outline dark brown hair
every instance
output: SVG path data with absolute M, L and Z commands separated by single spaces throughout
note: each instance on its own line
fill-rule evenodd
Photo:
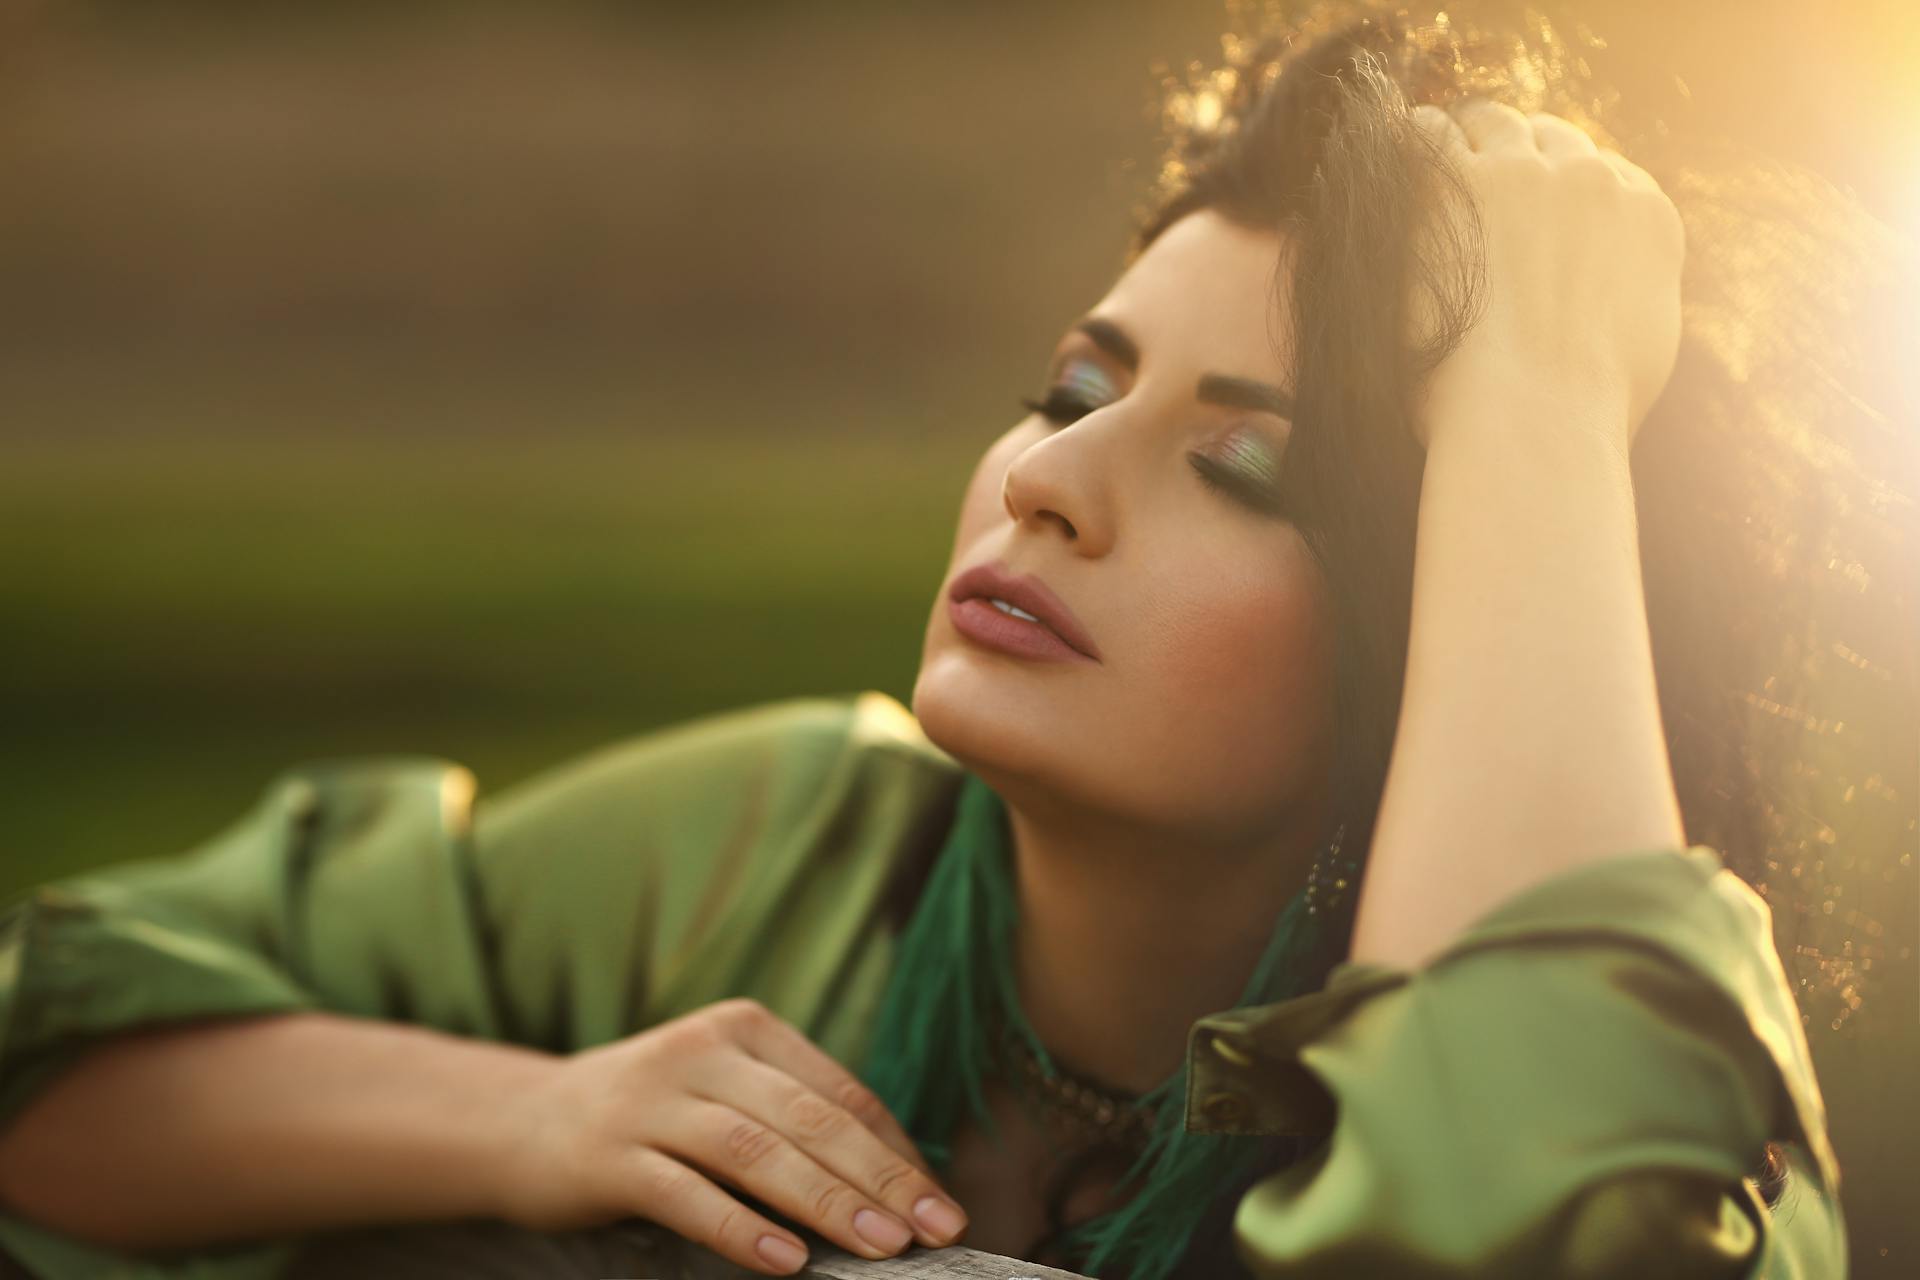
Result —
M 1910 322 L 1874 324 L 1914 275 L 1911 249 L 1819 177 L 1718 139 L 1688 133 L 1670 77 L 1634 68 L 1584 28 L 1558 29 L 1535 11 L 1475 28 L 1454 16 L 1417 26 L 1400 11 L 1353 3 L 1317 6 L 1268 32 L 1228 37 L 1226 64 L 1168 85 L 1171 150 L 1135 244 L 1138 253 L 1177 219 L 1202 208 L 1280 234 L 1292 253 L 1293 290 L 1275 309 L 1289 336 L 1296 413 L 1283 471 L 1288 510 L 1322 568 L 1336 620 L 1338 725 L 1332 824 L 1345 823 L 1349 849 L 1369 847 L 1404 684 L 1422 453 L 1410 429 L 1412 389 L 1470 327 L 1483 301 L 1471 219 L 1448 242 L 1421 238 L 1438 197 L 1462 194 L 1457 177 L 1407 115 L 1411 106 L 1475 94 L 1566 117 L 1654 174 L 1681 212 L 1688 236 L 1681 350 L 1670 384 L 1641 427 L 1631 459 L 1660 704 L 1688 840 L 1712 846 L 1772 903 L 1783 949 L 1799 972 L 1802 1008 L 1837 1031 L 1874 980 L 1894 981 L 1872 902 L 1911 900 L 1914 796 L 1887 783 L 1913 777 L 1915 531 L 1915 390 L 1887 342 Z M 1442 302 L 1447 323 L 1430 350 L 1405 350 L 1401 310 L 1416 282 Z M 1757 1174 L 1771 1202 L 1785 1171 L 1773 1147 Z

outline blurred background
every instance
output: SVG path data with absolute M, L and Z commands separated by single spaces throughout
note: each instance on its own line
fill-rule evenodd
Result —
M 234 818 L 282 766 L 337 753 L 428 753 L 467 763 L 491 791 L 581 750 L 692 715 L 779 697 L 879 688 L 906 699 L 959 495 L 976 454 L 1016 418 L 1060 329 L 1101 294 L 1121 262 L 1133 209 L 1157 166 L 1160 76 L 1220 56 L 1221 0 L 831 3 L 36 3 L 0 0 L 0 744 L 1 894 L 95 864 L 187 848 Z M 1905 0 L 1852 0 L 1843 8 L 1696 1 L 1589 5 L 1610 39 L 1674 48 L 1701 119 L 1812 167 L 1909 235 L 1920 232 L 1920 29 Z M 1814 1042 L 1848 1182 L 1857 1275 L 1920 1275 L 1912 1169 L 1920 1136 L 1920 1017 L 1889 1004 Z M 1912 910 L 1892 908 L 1890 951 L 1912 965 Z

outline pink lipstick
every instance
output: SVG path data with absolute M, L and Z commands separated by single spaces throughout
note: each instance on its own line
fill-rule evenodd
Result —
M 975 565 L 955 577 L 949 590 L 949 615 L 957 631 L 978 644 L 1017 656 L 1050 661 L 1100 662 L 1098 649 L 1070 609 L 1037 576 L 1012 574 L 994 563 Z

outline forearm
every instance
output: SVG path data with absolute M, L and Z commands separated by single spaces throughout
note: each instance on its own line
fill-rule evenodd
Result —
M 419 1027 L 314 1013 L 166 1028 L 115 1039 L 92 1051 L 39 1094 L 0 1136 L 0 1201 L 17 1214 L 80 1237 L 127 1251 L 185 1247 L 359 1224 L 494 1215 L 498 1210 L 500 1174 L 513 1146 L 511 1101 L 560 1060 L 525 1048 L 456 1038 Z
M 1585 399 L 1515 382 L 1474 400 L 1472 421 L 1434 422 L 1419 512 L 1411 632 L 1402 710 L 1355 925 L 1354 959 L 1416 965 L 1512 894 L 1573 866 L 1608 855 L 1685 843 L 1658 708 L 1627 459 L 1611 439 L 1626 432 L 1578 415 L 1625 414 L 1605 397 Z

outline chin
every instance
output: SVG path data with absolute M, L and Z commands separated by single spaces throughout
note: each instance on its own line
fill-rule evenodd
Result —
M 1279 824 L 1302 792 L 1282 766 L 1290 759 L 1325 761 L 1324 752 L 1290 740 L 1264 741 L 1286 717 L 1264 717 L 1249 725 L 1243 715 L 1223 716 L 1221 731 L 1192 741 L 1190 717 L 1181 717 L 1180 732 L 1168 721 L 1143 729 L 1140 707 L 1126 711 L 1098 703 L 1098 689 L 959 646 L 940 648 L 924 659 L 911 695 L 911 708 L 927 738 L 1011 802 L 1033 811 L 1052 809 L 1103 815 L 1133 824 L 1182 829 L 1208 839 L 1237 840 Z M 1125 741 L 1129 728 L 1146 734 L 1142 741 Z M 1200 744 L 1232 743 L 1218 752 Z
M 923 731 L 934 744 L 1002 792 L 1037 786 L 1050 790 L 1077 791 L 1071 762 L 1088 756 L 1075 748 L 1088 724 L 1099 720 L 1062 705 L 1061 690 L 1046 688 L 1047 682 L 1015 660 L 1000 660 L 951 647 L 924 661 L 913 688 L 911 708 Z
M 1124 730 L 1113 708 L 1092 702 L 1099 690 L 1079 682 L 1054 680 L 1056 673 L 956 647 L 924 661 L 912 694 L 912 710 L 928 739 L 989 785 L 1008 802 L 1027 811 L 1161 825 L 1176 815 L 1163 811 L 1152 789 L 1129 785 L 1141 776 L 1114 733 Z

